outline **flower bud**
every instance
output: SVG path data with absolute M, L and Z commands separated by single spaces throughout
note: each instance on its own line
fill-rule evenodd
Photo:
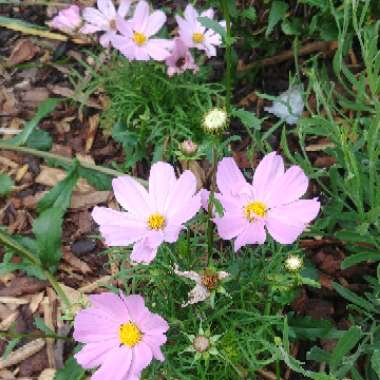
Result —
M 205 131 L 211 133 L 218 133 L 222 131 L 227 127 L 228 121 L 228 115 L 226 111 L 224 109 L 220 108 L 213 108 L 206 113 L 203 118 L 203 122 L 202 124 Z
M 289 255 L 289 256 L 285 261 L 285 266 L 287 270 L 291 272 L 296 272 L 298 271 L 302 268 L 303 264 L 303 259 L 295 255 Z
M 184 140 L 180 145 L 180 149 L 183 154 L 187 156 L 189 156 L 193 155 L 197 152 L 198 148 L 198 145 L 193 142 L 192 140 L 188 139 L 189 140 Z
M 210 343 L 208 338 L 202 335 L 195 337 L 193 341 L 193 346 L 196 351 L 202 353 L 208 350 Z

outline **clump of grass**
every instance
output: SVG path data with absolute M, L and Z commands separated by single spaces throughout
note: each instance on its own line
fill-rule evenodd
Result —
M 205 67 L 198 74 L 188 73 L 168 78 L 165 65 L 153 62 L 130 62 L 121 57 L 114 57 L 111 63 L 94 75 L 92 81 L 86 85 L 84 91 L 87 95 L 97 88 L 102 88 L 105 92 L 109 99 L 108 106 L 102 116 L 102 126 L 111 130 L 113 138 L 123 144 L 127 159 L 125 164 L 126 168 L 133 166 L 139 160 L 149 157 L 154 161 L 162 159 L 171 160 L 180 143 L 185 139 L 202 140 L 201 122 L 203 114 L 213 106 L 224 104 L 223 92 L 224 88 L 221 83 L 208 83 L 207 79 L 209 72 Z

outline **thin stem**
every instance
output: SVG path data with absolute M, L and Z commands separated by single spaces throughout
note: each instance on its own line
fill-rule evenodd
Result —
M 0 231 L 0 241 L 6 246 L 17 252 L 21 256 L 29 261 L 34 265 L 38 267 L 44 274 L 57 294 L 62 300 L 66 305 L 66 306 L 70 308 L 71 304 L 69 300 L 59 284 L 53 275 L 43 267 L 39 259 L 37 258 L 29 251 L 20 244 L 6 234 Z
M 278 358 L 276 358 L 275 364 L 276 380 L 280 380 L 281 378 L 280 362 Z
M 0 149 L 15 151 L 27 154 L 29 154 L 46 159 L 55 160 L 67 165 L 71 165 L 73 163 L 73 159 L 72 159 L 55 154 L 48 152 L 41 151 L 34 149 L 25 147 L 15 146 L 8 144 L 4 143 L 0 143 Z M 121 176 L 125 174 L 113 169 L 100 166 L 79 160 L 78 160 L 81 167 L 92 170 L 114 177 Z M 146 186 L 146 181 L 138 178 L 134 178 L 142 184 Z
M 224 16 L 226 23 L 226 50 L 225 54 L 226 68 L 226 108 L 229 115 L 231 110 L 232 88 L 232 36 L 231 19 L 228 7 L 228 0 L 221 0 L 223 11 Z
M 71 340 L 71 338 L 66 336 L 62 336 L 54 334 L 48 334 L 28 333 L 16 333 L 8 331 L 0 331 L 0 337 L 8 338 L 12 339 L 19 338 L 32 338 L 30 339 L 39 338 L 44 338 L 42 339 L 50 338 L 62 340 Z

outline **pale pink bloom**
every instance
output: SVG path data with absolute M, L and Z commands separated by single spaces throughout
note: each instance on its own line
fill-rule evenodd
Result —
M 186 306 L 204 301 L 211 296 L 211 290 L 221 291 L 220 282 L 228 277 L 229 273 L 224 271 L 212 272 L 209 269 L 200 274 L 194 271 L 180 271 L 178 265 L 175 265 L 174 269 L 174 273 L 179 276 L 190 279 L 196 283 L 195 287 L 188 293 L 188 301 L 183 303 L 181 306 L 186 308 Z
M 198 17 L 206 17 L 212 19 L 214 18 L 214 10 L 210 8 L 199 15 L 196 9 L 190 4 L 188 4 L 184 12 L 184 17 L 176 16 L 176 20 L 179 27 L 179 33 L 181 38 L 187 46 L 189 48 L 196 48 L 205 51 L 208 57 L 216 56 L 216 46 L 220 46 L 222 43 L 222 39 L 220 35 L 212 30 L 205 27 L 198 21 Z M 221 21 L 219 24 L 225 28 L 225 21 Z
M 80 15 L 80 8 L 76 5 L 72 5 L 67 8 L 62 10 L 51 20 L 50 25 L 54 28 L 62 31 L 66 33 L 72 33 L 78 29 L 82 23 L 82 19 Z
M 293 166 L 285 171 L 282 157 L 273 152 L 264 157 L 255 171 L 252 184 L 248 183 L 232 158 L 224 158 L 218 165 L 216 182 L 220 192 L 219 198 L 225 211 L 224 216 L 214 218 L 220 237 L 226 240 L 236 238 L 234 245 L 235 252 L 247 244 L 263 244 L 266 239 L 266 229 L 273 239 L 282 244 L 291 244 L 297 239 L 311 221 L 317 216 L 320 209 L 320 203 L 316 198 L 309 200 L 298 199 L 305 194 L 309 182 L 302 169 L 298 166 Z
M 112 184 L 116 199 L 127 212 L 120 212 L 109 208 L 95 207 L 92 213 L 92 217 L 100 226 L 100 231 L 108 246 L 126 246 L 134 244 L 131 259 L 136 262 L 150 263 L 156 255 L 158 247 L 164 242 L 172 243 L 177 240 L 180 232 L 184 227 L 184 223 L 191 219 L 198 211 L 200 207 L 200 195 L 196 194 L 196 179 L 193 173 L 187 169 L 177 180 L 173 168 L 169 163 L 159 162 L 152 165 L 149 180 L 149 192 L 136 180 L 128 176 L 122 176 L 113 180 Z
M 170 54 L 170 50 L 173 46 L 173 42 L 170 40 L 151 37 L 158 33 L 166 21 L 166 16 L 162 11 L 158 10 L 150 14 L 149 6 L 147 2 L 142 0 L 137 5 L 132 20 L 126 21 L 121 18 L 117 18 L 117 25 L 118 31 L 123 35 L 117 35 L 112 38 L 112 45 L 130 60 L 146 61 L 152 59 L 159 61 L 164 61 Z
M 176 74 L 181 74 L 188 70 L 193 70 L 193 72 L 197 72 L 200 68 L 195 64 L 194 59 L 189 49 L 185 44 L 179 37 L 174 40 L 174 47 L 172 51 L 170 56 L 166 60 L 166 64 L 168 68 L 167 72 L 170 77 Z
M 81 32 L 85 34 L 92 34 L 98 32 L 104 32 L 100 38 L 99 42 L 104 47 L 108 47 L 112 39 L 117 33 L 116 18 L 119 17 L 124 19 L 129 10 L 131 2 L 130 0 L 121 0 L 120 5 L 117 11 L 112 1 L 110 0 L 97 0 L 97 8 L 89 7 L 85 8 L 83 12 L 83 17 L 86 23 L 81 29 Z
M 93 380 L 139 380 L 142 370 L 148 366 L 153 359 L 165 361 L 160 346 L 164 344 L 167 339 L 165 334 L 169 328 L 167 322 L 157 314 L 151 313 L 144 303 L 143 297 L 136 295 L 125 296 L 121 291 L 119 295 L 110 292 L 90 296 L 92 306 L 79 312 L 75 317 L 73 338 L 77 341 L 85 344 L 83 348 L 74 356 L 76 360 L 85 369 L 98 368 L 91 378 Z

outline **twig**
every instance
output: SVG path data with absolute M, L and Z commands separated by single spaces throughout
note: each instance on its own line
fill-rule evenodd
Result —
M 245 65 L 244 63 L 240 62 L 238 66 L 238 72 L 246 71 L 258 67 L 274 65 L 284 62 L 293 58 L 294 56 L 294 52 L 291 48 L 275 56 L 267 58 L 262 59 L 252 63 Z M 316 41 L 308 44 L 299 49 L 298 56 L 302 56 L 310 54 L 318 51 L 322 51 L 329 52 L 337 49 L 338 45 L 337 41 Z
M 8 144 L 4 143 L 0 143 L 0 149 L 20 152 L 22 153 L 29 154 L 46 159 L 55 160 L 67 165 L 72 165 L 74 159 L 72 159 L 55 154 L 49 152 L 45 152 L 25 147 L 15 146 Z M 125 174 L 116 170 L 109 168 L 92 164 L 84 161 L 78 160 L 81 167 L 92 170 L 114 177 L 125 175 Z M 144 179 L 134 178 L 140 183 L 145 186 L 147 185 L 147 181 L 143 180 Z

